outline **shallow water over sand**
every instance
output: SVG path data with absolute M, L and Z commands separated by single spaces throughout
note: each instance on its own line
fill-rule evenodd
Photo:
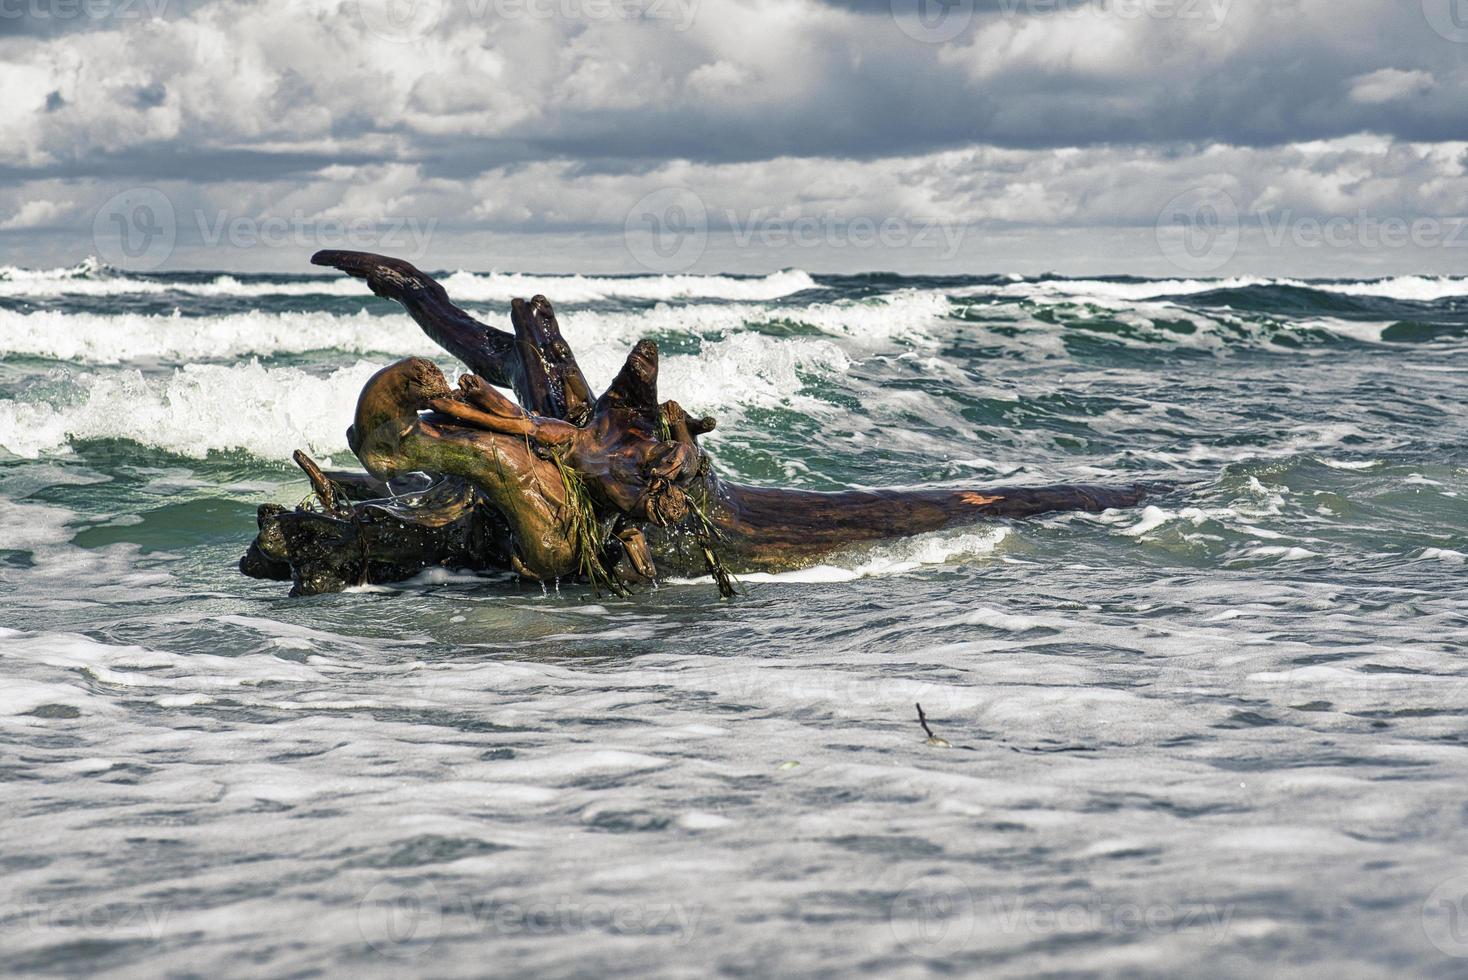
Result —
M 662 393 L 721 418 L 710 448 L 721 466 L 746 481 L 808 486 L 1170 479 L 1180 488 L 1140 510 L 977 527 L 838 556 L 820 569 L 746 581 L 743 597 L 722 603 L 709 583 L 668 583 L 625 600 L 456 575 L 303 600 L 234 573 L 259 502 L 295 503 L 306 491 L 287 461 L 296 446 L 347 463 L 343 434 L 361 380 L 394 357 L 435 350 L 392 305 L 301 277 L 125 277 L 92 268 L 42 279 L 11 270 L 0 284 L 0 709 L 4 775 L 0 942 L 14 971 L 288 975 L 889 975 L 1159 972 L 1241 976 L 1461 972 L 1468 963 L 1466 556 L 1468 552 L 1468 284 L 1446 280 L 1313 284 L 777 276 L 755 281 L 455 278 L 487 315 L 507 290 L 566 289 L 562 323 L 594 385 L 605 383 L 633 339 L 651 334 L 664 346 Z M 950 748 L 925 744 L 916 702 Z

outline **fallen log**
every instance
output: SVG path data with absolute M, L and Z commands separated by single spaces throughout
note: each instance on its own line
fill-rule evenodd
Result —
M 296 455 L 319 503 L 289 511 L 273 504 L 260 508 L 258 536 L 239 565 L 247 576 L 293 580 L 293 595 L 405 579 L 429 567 L 500 568 L 540 582 L 572 578 L 615 591 L 665 575 L 712 573 L 723 595 L 733 595 L 733 575 L 750 571 L 781 571 L 808 565 L 842 548 L 994 519 L 1024 518 L 1057 510 L 1095 511 L 1136 505 L 1152 487 L 1083 485 L 822 492 L 746 486 L 721 479 L 697 438 L 716 427 L 713 417 L 692 418 L 675 401 L 658 401 L 658 346 L 648 339 L 637 343 L 606 392 L 594 398 L 545 296 L 511 303 L 512 334 L 484 324 L 453 304 L 441 284 L 403 260 L 368 253 L 327 250 L 311 260 L 365 280 L 372 292 L 400 303 L 432 339 L 471 369 L 454 388 L 430 361 L 409 357 L 379 371 L 363 388 L 347 438 L 366 474 L 326 473 L 301 452 Z M 514 401 L 495 389 L 513 389 Z

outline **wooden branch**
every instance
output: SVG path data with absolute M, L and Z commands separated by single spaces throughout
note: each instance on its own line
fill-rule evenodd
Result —
M 623 366 L 608 388 L 598 400 L 594 414 L 608 416 L 614 413 L 621 415 L 623 426 L 639 423 L 650 432 L 656 432 L 659 410 L 657 395 L 658 349 L 655 342 L 645 339 L 637 343 L 629 354 Z
M 293 454 L 293 460 L 305 473 L 316 495 L 320 500 L 326 513 L 335 516 L 340 510 L 336 491 L 329 479 L 310 456 L 302 450 L 296 450 Z
M 511 315 L 520 361 L 521 375 L 515 387 L 523 405 L 534 414 L 567 421 L 579 425 L 586 421 L 592 409 L 592 399 L 589 387 L 568 344 L 563 339 L 551 304 L 543 295 L 536 295 L 529 302 L 519 299 L 512 300 Z
M 406 261 L 372 253 L 341 250 L 320 250 L 311 257 L 312 264 L 336 268 L 356 278 L 364 279 L 374 294 L 399 302 L 432 340 L 493 384 L 509 387 L 520 374 L 518 354 L 514 336 L 479 321 L 451 302 L 441 284 Z

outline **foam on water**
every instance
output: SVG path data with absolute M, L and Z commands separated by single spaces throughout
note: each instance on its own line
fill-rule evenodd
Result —
M 266 356 L 332 350 L 358 354 L 380 352 L 404 356 L 442 354 L 406 314 L 374 316 L 365 309 L 350 315 L 323 312 L 248 312 L 214 316 L 70 313 L 48 310 L 28 313 L 0 309 L 0 355 L 13 354 L 95 364 L 159 361 L 235 360 L 253 355 Z M 859 301 L 788 306 L 744 303 L 683 306 L 660 305 L 648 310 L 617 313 L 592 310 L 574 310 L 560 316 L 563 332 L 582 360 L 620 356 L 638 339 L 655 334 L 697 334 L 718 337 L 768 325 L 794 323 L 812 327 L 836 339 L 868 343 L 896 337 L 920 338 L 937 326 L 950 310 L 946 299 L 939 292 L 908 290 Z M 486 314 L 484 318 L 506 330 L 510 325 Z
M 815 286 L 808 273 L 792 269 L 753 279 L 718 275 L 665 275 L 616 277 L 554 276 L 456 271 L 441 280 L 454 298 L 469 302 L 503 302 L 540 293 L 562 303 L 582 303 L 612 298 L 649 299 L 653 300 L 703 297 L 738 300 L 766 300 L 786 296 Z M 226 274 L 207 281 L 169 280 L 165 274 L 146 279 L 127 276 L 91 260 L 73 268 L 46 270 L 0 267 L 0 296 L 56 297 L 175 293 L 207 297 L 330 296 L 361 297 L 365 284 L 344 275 L 308 281 L 243 280 Z
M 365 309 L 352 316 L 321 312 L 256 312 L 196 317 L 170 315 L 66 313 L 48 310 L 25 313 L 0 309 L 0 355 L 15 354 L 94 364 L 110 364 L 143 361 L 237 360 L 248 357 L 330 350 L 352 353 L 442 354 L 407 315 L 372 316 Z
M 1255 318 L 1141 300 L 1098 314 L 1001 296 L 951 317 L 935 286 L 824 279 L 822 302 L 698 302 L 629 312 L 621 301 L 568 312 L 562 322 L 595 385 L 605 384 L 636 335 L 665 339 L 660 394 L 721 416 L 711 443 L 722 473 L 813 487 L 1167 480 L 1140 509 L 984 524 L 841 553 L 804 572 L 743 578 L 743 595 L 725 602 L 707 582 L 638 589 L 629 597 L 436 570 L 410 582 L 300 600 L 234 571 L 258 503 L 298 500 L 306 484 L 279 467 L 294 447 L 336 451 L 364 376 L 392 356 L 431 351 L 405 317 L 238 314 L 239 301 L 189 304 L 199 317 L 111 315 L 103 304 L 27 297 L 40 314 L 0 313 L 0 442 L 45 458 L 0 457 L 0 732 L 7 844 L 0 947 L 15 974 L 392 975 L 479 976 L 502 964 L 523 975 L 890 974 L 1234 974 L 1443 974 L 1464 949 L 1441 910 L 1461 909 L 1463 739 L 1468 674 L 1462 644 L 1467 490 L 1463 345 L 1269 343 L 1270 332 L 1321 331 L 1289 304 Z
M 27 459 L 87 439 L 126 439 L 186 456 L 201 457 L 212 451 L 241 450 L 269 459 L 285 459 L 297 447 L 322 455 L 346 450 L 345 435 L 362 386 L 388 359 L 361 360 L 323 376 L 295 367 L 264 365 L 257 360 L 223 365 L 194 363 L 160 374 L 131 369 L 81 373 L 64 382 L 71 397 L 58 402 L 50 385 L 44 401 L 25 397 L 0 400 L 0 448 Z M 852 360 L 833 342 L 808 337 L 782 338 L 745 333 L 703 344 L 697 354 L 663 357 L 659 380 L 666 392 L 678 392 L 695 411 L 724 411 L 732 421 L 746 407 L 788 405 L 820 410 L 818 400 L 802 395 L 803 374 L 834 376 L 848 369 Z M 578 348 L 579 360 L 594 388 L 604 388 L 623 363 L 627 348 L 614 338 L 601 338 L 598 343 Z M 414 331 L 403 333 L 410 353 L 435 354 Z M 452 380 L 460 368 L 440 357 L 440 366 Z
M 848 582 L 863 578 L 904 575 L 926 566 L 947 564 L 958 559 L 979 558 L 993 554 L 1010 533 L 1006 526 L 956 531 L 943 531 L 920 535 L 890 544 L 876 546 L 851 552 L 845 559 L 778 573 L 751 573 L 738 576 L 740 583 L 827 584 Z M 708 577 L 693 579 L 669 579 L 676 584 L 706 584 L 713 580 Z
M 296 368 L 267 367 L 252 361 L 238 365 L 188 365 L 161 377 L 146 377 L 138 370 L 79 375 L 72 384 L 76 399 L 61 405 L 20 400 L 0 400 L 0 446 L 18 456 L 35 458 L 45 451 L 63 448 L 73 440 L 126 439 L 186 456 L 201 457 L 214 450 L 244 450 L 265 458 L 286 459 L 296 447 L 323 455 L 346 448 L 345 433 L 362 386 L 383 363 L 361 361 L 321 377 Z
M 934 329 L 952 313 L 951 305 L 943 291 L 906 289 L 856 300 L 800 305 L 759 305 L 748 303 L 673 305 L 661 304 L 648 311 L 626 312 L 570 311 L 559 318 L 567 339 L 579 350 L 582 343 L 612 336 L 629 343 L 655 332 L 713 334 L 755 327 L 794 325 L 810 327 L 837 338 L 873 342 L 899 337 L 920 338 Z
M 1374 296 L 1393 299 L 1426 302 L 1468 294 L 1468 277 L 1436 277 L 1408 276 L 1353 282 L 1340 282 L 1247 276 L 1218 279 L 1181 279 L 1120 282 L 1099 280 L 1061 279 L 1016 282 L 998 289 L 999 293 L 1045 302 L 1076 298 L 1101 304 L 1114 303 L 1122 306 L 1136 301 L 1168 296 L 1182 296 L 1214 291 L 1246 289 L 1252 287 L 1285 286 L 1353 296 Z M 995 291 L 993 287 L 964 287 L 961 292 L 969 294 Z

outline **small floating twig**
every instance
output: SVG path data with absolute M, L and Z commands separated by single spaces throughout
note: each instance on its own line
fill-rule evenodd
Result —
M 916 706 L 919 723 L 928 737 L 924 743 L 930 746 L 945 748 L 952 748 L 951 744 L 946 740 L 935 735 L 927 723 L 926 716 L 919 702 Z

